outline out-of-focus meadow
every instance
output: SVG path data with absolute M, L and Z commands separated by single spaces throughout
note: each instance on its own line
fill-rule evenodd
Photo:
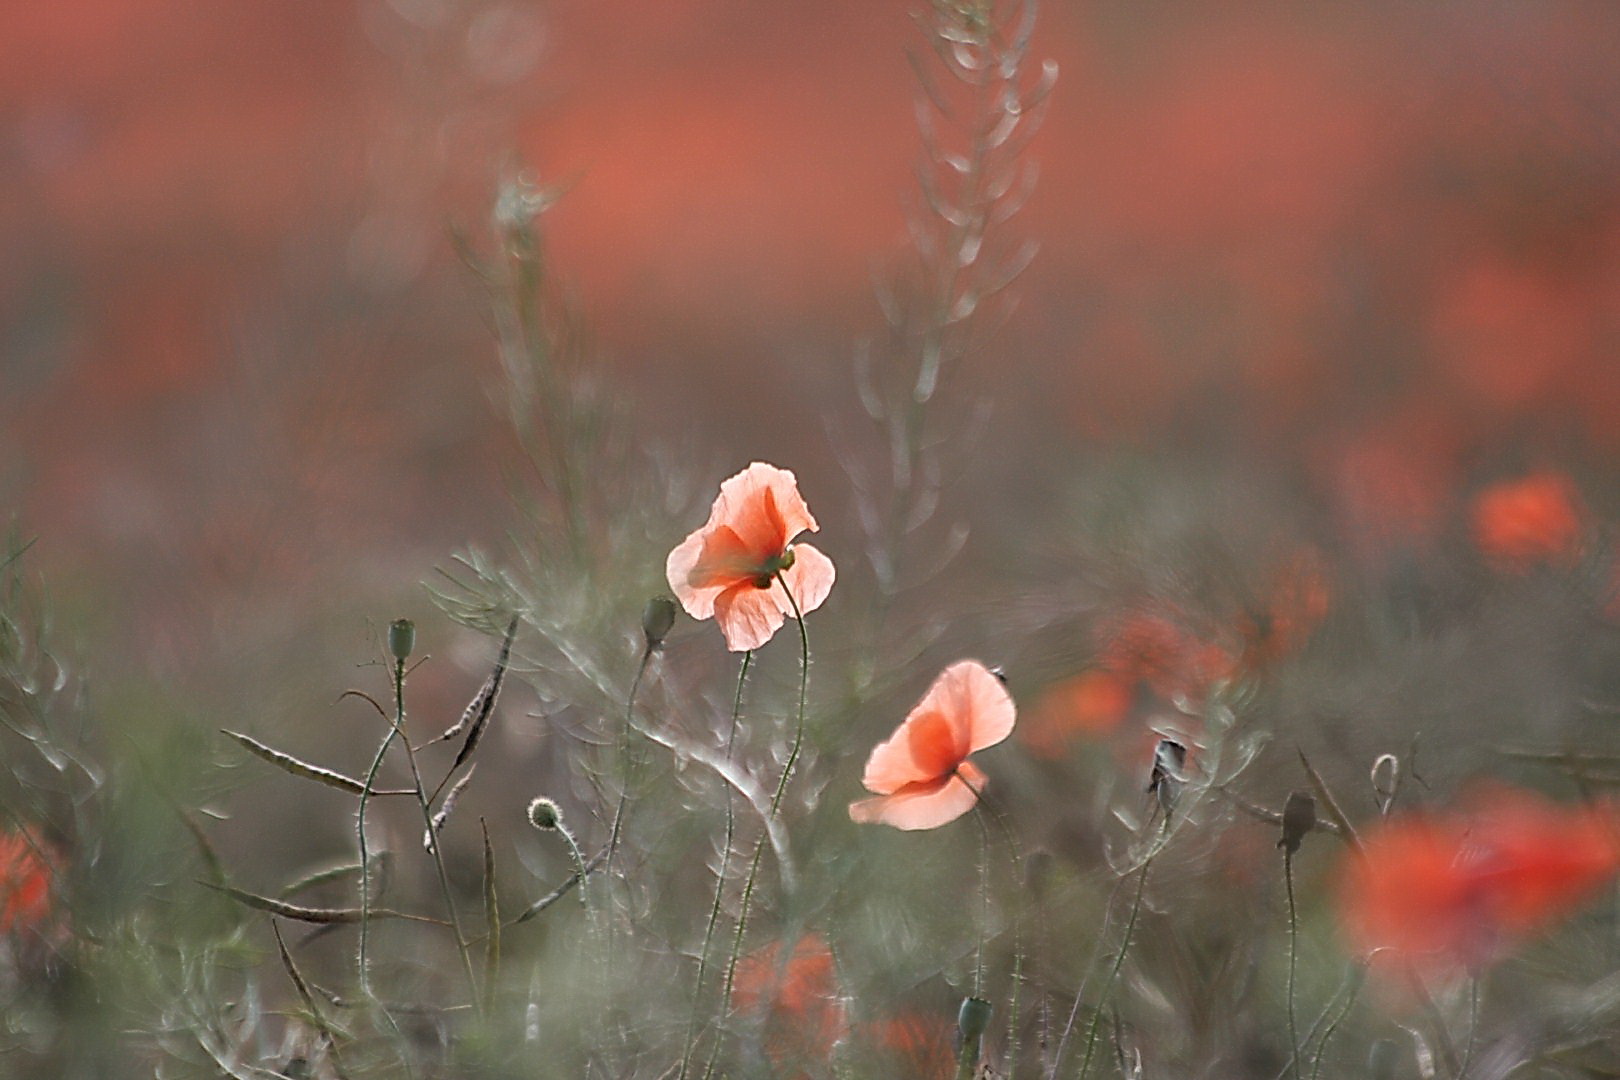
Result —
M 826 3 L 384 0 L 314 4 L 79 0 L 12 11 L 0 40 L 0 527 L 0 1076 L 679 1076 L 1570 1077 L 1620 1074 L 1620 558 L 1620 10 L 1597 4 Z M 867 756 L 902 724 L 903 762 Z

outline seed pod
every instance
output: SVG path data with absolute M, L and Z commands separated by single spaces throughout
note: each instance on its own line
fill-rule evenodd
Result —
M 958 1020 L 959 1032 L 964 1042 L 980 1038 L 987 1028 L 992 1014 L 992 1006 L 988 1001 L 972 996 L 963 999 L 959 1009 Z
M 1284 807 L 1282 819 L 1282 836 L 1277 845 L 1290 855 L 1298 851 L 1304 837 L 1315 826 L 1315 798 L 1309 793 L 1297 790 L 1290 793 Z
M 648 653 L 658 649 L 673 626 L 676 616 L 676 605 L 673 599 L 666 596 L 657 596 L 648 601 L 642 617 L 642 627 Z
M 527 814 L 530 824 L 537 829 L 544 831 L 551 831 L 559 828 L 561 821 L 561 813 L 558 804 L 552 799 L 543 796 L 535 799 L 529 805 Z
M 1187 755 L 1186 746 L 1170 738 L 1161 738 L 1155 749 L 1148 792 L 1156 796 L 1160 807 L 1168 817 L 1185 782 L 1183 772 Z
M 388 632 L 388 641 L 390 652 L 396 660 L 402 663 L 406 661 L 414 650 L 415 640 L 415 624 L 409 619 L 395 619 L 390 625 Z

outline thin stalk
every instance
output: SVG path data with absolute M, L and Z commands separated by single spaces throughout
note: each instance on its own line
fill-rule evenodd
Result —
M 977 812 L 974 816 L 979 828 L 981 840 L 979 856 L 980 898 L 980 916 L 978 921 L 973 990 L 972 997 L 983 998 L 985 938 L 989 921 L 990 903 L 989 870 L 989 841 L 988 828 L 982 815 Z
M 621 788 L 611 823 L 610 836 L 604 867 L 604 877 L 611 904 L 613 864 L 626 813 L 628 796 L 634 769 L 629 757 L 630 737 L 634 727 L 635 706 L 640 687 L 655 651 L 650 644 L 644 650 L 627 697 L 625 724 L 619 741 L 618 758 L 621 768 Z M 612 945 L 612 925 L 610 921 L 609 930 L 609 951 L 611 957 Z
M 1457 1074 L 1457 1080 L 1464 1080 L 1470 1066 L 1475 1046 L 1479 1019 L 1480 997 L 1480 976 L 1475 972 L 1470 979 L 1469 1030 L 1467 1041 L 1465 1045 L 1462 1062 Z
M 370 919 L 370 861 L 366 828 L 366 813 L 372 788 L 391 743 L 400 730 L 391 723 L 364 778 L 357 809 L 357 828 L 361 919 L 359 923 L 358 970 L 360 987 L 365 996 L 375 999 L 369 976 L 368 951 L 368 935 Z
M 1448 1074 L 1454 1078 L 1460 1078 L 1461 1066 L 1456 1047 L 1444 1018 L 1434 1001 L 1422 977 L 1414 967 L 1408 964 L 1405 972 L 1421 1007 L 1433 1028 L 1440 1053 Z
M 1143 863 L 1138 875 L 1138 881 L 1120 946 L 1098 998 L 1088 1032 L 1086 1049 L 1079 1074 L 1080 1080 L 1086 1080 L 1094 1054 L 1104 1006 L 1120 973 L 1134 933 L 1152 861 L 1151 857 Z
M 393 683 L 395 702 L 395 713 L 391 723 L 405 752 L 417 801 L 423 817 L 426 834 L 431 841 L 430 851 L 457 948 L 468 984 L 475 1010 L 482 1014 L 482 1001 L 468 946 L 460 926 L 458 914 L 443 858 L 439 839 L 433 828 L 432 813 L 416 758 L 415 751 L 403 729 L 405 711 L 403 694 L 405 671 L 404 661 L 396 661 Z
M 682 1080 L 688 1075 L 691 1054 L 695 1045 L 698 1012 L 700 1007 L 709 953 L 720 916 L 725 885 L 735 833 L 735 814 L 732 789 L 728 784 L 725 788 L 726 798 L 726 819 L 724 840 L 713 899 L 699 956 L 696 983 L 694 987 L 692 1012 L 688 1024 L 680 1074 Z M 752 661 L 753 651 L 749 650 L 743 655 L 735 691 L 725 752 L 725 760 L 730 761 L 738 728 L 746 677 Z
M 1285 881 L 1288 905 L 1289 923 L 1289 945 L 1287 991 L 1287 1015 L 1290 1044 L 1290 1070 L 1296 1080 L 1300 1078 L 1300 1059 L 1301 1049 L 1298 1035 L 1296 1009 L 1296 975 L 1298 944 L 1298 922 L 1296 900 L 1292 872 L 1292 852 L 1285 849 Z
M 1017 1061 L 1020 1049 L 1019 1028 L 1021 993 L 1023 979 L 1024 955 L 1022 939 L 1022 906 L 1015 903 L 1013 910 L 1013 931 L 1014 961 L 1008 1015 L 1007 1069 L 1006 1080 L 1014 1080 L 1017 1072 Z M 994 822 L 1006 841 L 1014 881 L 1021 884 L 1025 880 L 1024 863 L 1021 849 L 1005 818 L 991 801 L 982 792 L 978 792 L 976 808 Z
M 1324 1031 L 1315 1051 L 1315 1059 L 1310 1080 L 1319 1080 L 1323 1061 L 1328 1043 L 1338 1028 L 1347 1017 L 1353 1007 L 1360 989 L 1361 980 L 1357 979 L 1351 986 L 1343 1006 L 1336 1016 Z
M 769 819 L 774 820 L 778 816 L 790 779 L 803 744 L 810 656 L 807 632 L 800 607 L 779 571 L 776 578 L 788 600 L 798 627 L 801 641 L 801 674 L 794 739 L 782 773 L 769 807 Z M 766 844 L 763 837 L 755 847 L 741 900 L 736 928 L 723 986 L 720 1013 L 722 1017 L 728 1014 L 734 985 L 736 968 L 739 961 L 758 874 Z M 704 1080 L 712 1077 L 723 1038 L 717 1038 L 705 1068 Z

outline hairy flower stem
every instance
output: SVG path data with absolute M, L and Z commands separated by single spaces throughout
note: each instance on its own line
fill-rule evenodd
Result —
M 395 662 L 393 683 L 395 711 L 391 726 L 406 754 L 417 803 L 422 813 L 426 834 L 430 841 L 429 851 L 432 858 L 454 938 L 468 984 L 473 1007 L 481 1016 L 483 1007 L 467 942 L 462 931 L 438 837 L 433 827 L 433 814 L 417 762 L 415 752 L 403 728 L 405 716 L 404 694 L 405 664 L 402 659 Z
M 1409 962 L 1404 970 L 1418 1003 L 1431 1025 L 1442 1061 L 1448 1074 L 1456 1080 L 1460 1080 L 1462 1069 L 1455 1044 L 1445 1020 L 1421 975 Z
M 778 815 L 804 739 L 810 656 L 808 638 L 801 609 L 779 571 L 776 578 L 788 600 L 798 627 L 801 641 L 801 674 L 794 736 L 789 755 L 769 807 L 769 817 L 773 821 Z M 744 941 L 749 913 L 766 842 L 763 836 L 756 845 L 742 894 L 736 927 L 722 991 L 720 1014 L 723 1018 L 729 1013 L 736 972 Z M 715 1070 L 722 1039 L 717 1037 L 705 1069 L 704 1080 L 709 1080 Z
M 1022 911 L 1020 905 L 1015 904 L 1013 910 L 1013 971 L 1008 1013 L 1007 1055 L 1005 1080 L 1014 1080 L 1017 1072 L 1017 1061 L 1020 1050 L 1019 1027 L 1024 960 L 1024 951 L 1022 937 Z M 976 809 L 981 816 L 988 816 L 1004 838 L 1015 882 L 1023 883 L 1025 878 L 1023 855 L 1015 834 L 1011 830 L 1004 816 L 990 799 L 981 792 L 977 792 Z
M 655 651 L 650 645 L 644 650 L 627 696 L 625 724 L 619 743 L 618 756 L 621 766 L 621 788 L 611 825 L 609 845 L 604 868 L 604 877 L 611 883 L 613 865 L 626 811 L 632 769 L 628 761 L 630 738 L 634 725 L 635 705 L 640 687 Z
M 1284 850 L 1285 883 L 1287 895 L 1289 922 L 1289 946 L 1287 988 L 1287 1016 L 1290 1044 L 1290 1070 L 1295 1080 L 1300 1080 L 1300 1059 L 1301 1051 L 1298 1033 L 1296 1009 L 1296 975 L 1298 944 L 1298 917 L 1292 871 L 1292 851 Z
M 1133 937 L 1152 861 L 1150 857 L 1144 861 L 1138 875 L 1138 880 L 1131 907 L 1119 948 L 1099 996 L 1088 1031 L 1086 1048 L 1079 1074 L 1080 1080 L 1086 1080 L 1095 1051 L 1104 1005 L 1109 997 L 1121 971 Z
M 983 998 L 984 964 L 985 943 L 989 920 L 990 905 L 989 856 L 989 832 L 982 813 L 976 813 L 974 817 L 979 827 L 981 841 L 979 855 L 980 901 L 980 913 L 978 923 L 973 988 L 973 997 Z
M 735 811 L 732 791 L 729 784 L 726 788 L 726 812 L 724 840 L 721 851 L 721 861 L 716 880 L 714 896 L 698 960 L 698 969 L 693 992 L 692 1010 L 688 1023 L 679 1076 L 684 1080 L 688 1073 L 696 1036 L 698 1014 L 700 1007 L 709 954 L 719 919 L 735 833 Z M 725 750 L 725 760 L 730 761 L 738 728 L 746 678 L 752 661 L 753 650 L 744 653 L 739 672 L 731 714 L 731 718 Z
M 1457 1080 L 1464 1080 L 1471 1064 L 1476 1042 L 1479 1020 L 1480 998 L 1480 976 L 1475 972 L 1470 979 L 1469 1002 L 1469 1032 L 1462 1059 L 1457 1075 Z

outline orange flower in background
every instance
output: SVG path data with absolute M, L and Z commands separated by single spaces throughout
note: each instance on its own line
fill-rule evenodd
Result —
M 48 921 L 51 913 L 50 898 L 52 876 L 50 866 L 41 855 L 37 842 L 19 832 L 0 833 L 0 934 L 36 929 Z
M 1035 753 L 1048 757 L 1059 757 L 1066 751 L 1069 741 L 1076 736 L 1102 737 L 1111 734 L 1124 720 L 1129 713 L 1135 694 L 1134 687 L 1113 672 L 1102 670 L 1089 670 L 1058 683 L 1049 689 L 1036 707 L 1029 721 L 1020 728 L 1021 737 Z
M 855 822 L 886 824 L 904 830 L 929 829 L 948 823 L 973 808 L 988 779 L 967 757 L 972 753 L 1003 741 L 1012 732 L 1016 714 L 1014 703 L 1000 679 L 977 661 L 965 660 L 945 668 L 893 735 L 873 749 L 862 776 L 863 785 L 878 796 L 852 803 L 849 812 Z
M 908 1012 L 873 1022 L 868 1031 L 870 1041 L 885 1050 L 906 1067 L 905 1076 L 919 1080 L 948 1080 L 956 1075 L 956 1056 L 953 1044 L 956 1034 L 956 1025 L 951 1021 L 934 1013 Z
M 847 1034 L 848 1020 L 845 1004 L 839 995 L 833 954 L 824 939 L 815 934 L 805 934 L 784 959 L 780 942 L 773 942 L 743 958 L 737 966 L 734 996 L 739 1008 L 744 1013 L 764 1016 L 766 1051 L 779 1068 L 792 1061 L 827 1061 L 835 1044 Z
M 1324 569 L 1324 558 L 1315 548 L 1306 547 L 1301 549 L 1274 574 L 1269 592 L 1258 609 L 1245 613 L 1241 621 L 1244 643 L 1242 666 L 1252 669 L 1267 667 L 1299 650 L 1326 617 L 1332 605 L 1332 588 Z
M 1584 512 L 1575 486 L 1561 473 L 1546 471 L 1489 486 L 1475 497 L 1472 510 L 1472 535 L 1480 551 L 1495 567 L 1510 572 L 1524 572 L 1540 564 L 1569 565 L 1579 554 L 1584 526 Z
M 706 524 L 692 533 L 668 555 L 666 568 L 669 584 L 686 611 L 697 620 L 715 618 L 731 651 L 757 649 L 771 638 L 796 606 L 802 615 L 820 607 L 829 593 L 836 575 L 831 559 L 807 543 L 791 543 L 802 532 L 820 530 L 798 490 L 793 473 L 758 461 L 722 484 Z
M 1235 650 L 1212 641 L 1203 640 L 1177 618 L 1153 611 L 1137 610 L 1128 613 L 1103 629 L 1104 638 L 1099 655 L 1100 665 L 1131 684 L 1144 683 L 1155 693 L 1164 698 L 1203 695 L 1212 683 L 1231 676 L 1239 666 Z
M 1468 812 L 1394 819 L 1365 834 L 1362 856 L 1350 856 L 1339 879 L 1342 920 L 1348 935 L 1363 953 L 1385 948 L 1408 960 L 1476 968 L 1500 955 L 1507 946 L 1576 908 L 1620 872 L 1620 820 L 1611 807 L 1563 807 L 1526 792 L 1495 787 L 1477 798 Z

